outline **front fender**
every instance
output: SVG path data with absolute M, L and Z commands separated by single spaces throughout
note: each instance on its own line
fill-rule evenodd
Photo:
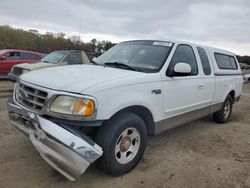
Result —
M 125 108 L 132 106 L 141 106 L 147 108 L 151 113 L 153 117 L 154 122 L 158 121 L 162 118 L 163 108 L 163 102 L 162 104 L 163 99 L 162 92 L 157 94 L 151 91 L 154 89 L 158 89 L 161 90 L 161 86 L 160 82 L 158 83 L 152 83 L 137 85 L 133 85 L 122 87 L 115 88 L 107 90 L 97 93 L 94 95 L 98 102 L 97 119 L 103 119 L 101 120 L 109 119 L 115 114 Z

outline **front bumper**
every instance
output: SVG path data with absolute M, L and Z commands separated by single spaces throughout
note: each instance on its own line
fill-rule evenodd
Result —
M 29 137 L 36 150 L 38 151 L 42 158 L 58 171 L 71 181 L 75 181 L 88 167 L 92 163 L 102 155 L 102 149 L 89 138 L 83 136 L 77 135 L 71 131 L 68 130 L 32 112 L 29 112 L 23 109 L 19 106 L 11 99 L 8 102 L 8 108 L 10 120 L 11 124 L 22 132 Z
M 12 82 L 17 82 L 19 80 L 19 76 L 11 72 L 9 72 L 8 75 L 9 80 L 14 81 Z

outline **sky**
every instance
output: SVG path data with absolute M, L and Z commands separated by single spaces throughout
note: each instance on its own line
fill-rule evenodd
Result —
M 44 0 L 40 1 L 34 0 L 0 0 L 0 25 L 9 25 L 16 28 L 29 29 L 37 29 L 40 33 L 51 32 L 63 32 L 69 37 L 75 35 L 80 36 L 83 41 L 87 42 L 94 38 L 98 40 L 109 40 L 113 42 L 119 42 L 132 39 L 175 40 L 183 40 L 226 49 L 240 55 L 250 55 L 250 0 L 209 0 L 205 1 L 197 0 L 98 0 Z

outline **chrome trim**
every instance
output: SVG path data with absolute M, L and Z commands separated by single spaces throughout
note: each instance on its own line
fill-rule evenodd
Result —
M 96 146 L 96 144 L 92 146 L 85 141 L 81 138 L 73 134 L 69 134 L 69 131 L 59 126 L 58 125 L 39 116 L 36 116 L 35 124 L 36 124 L 45 132 L 57 140 L 58 140 L 64 145 L 78 153 L 80 155 L 84 158 L 91 163 L 95 161 L 99 157 L 102 152 L 98 152 L 102 150 L 97 144 Z M 95 151 L 90 150 L 91 146 L 93 150 Z
M 242 76 L 244 74 L 240 73 L 214 73 L 215 76 L 238 76 L 236 75 L 240 76 L 238 75 Z
M 18 89 L 27 93 L 33 96 L 41 98 L 45 100 L 48 98 L 46 97 L 37 95 L 37 94 L 29 92 L 29 91 L 22 89 L 24 88 L 18 87 Z
M 92 163 L 100 157 L 103 153 L 102 148 L 93 142 L 95 144 L 91 144 L 86 140 L 82 137 L 78 136 L 56 124 L 32 112 L 23 109 L 12 101 L 10 100 L 8 103 L 8 108 L 10 120 L 11 124 L 22 132 L 29 137 L 36 150 L 38 151 L 42 158 L 58 171 L 71 181 L 76 180 L 88 167 Z
M 21 83 L 17 83 L 15 89 L 15 97 L 16 101 L 24 106 L 37 112 L 38 112 L 42 109 L 45 104 L 46 103 L 48 94 L 47 91 L 28 86 L 25 84 Z
M 80 94 L 72 93 L 61 91 L 54 90 L 36 85 L 22 80 L 20 80 L 20 84 L 21 83 L 28 86 L 42 91 L 47 92 L 47 99 L 43 107 L 40 111 L 36 111 L 33 109 L 28 108 L 17 101 L 15 95 L 16 91 L 17 83 L 15 85 L 13 93 L 14 93 L 13 98 L 14 102 L 21 106 L 24 109 L 38 114 L 39 115 L 48 115 L 54 117 L 68 120 L 83 121 L 92 121 L 96 120 L 96 118 L 98 106 L 97 100 L 92 96 Z M 49 107 L 50 105 L 57 96 L 59 96 L 60 95 L 70 96 L 73 97 L 84 98 L 93 100 L 95 103 L 95 112 L 92 116 L 88 117 L 72 115 L 69 115 L 51 112 L 49 111 Z

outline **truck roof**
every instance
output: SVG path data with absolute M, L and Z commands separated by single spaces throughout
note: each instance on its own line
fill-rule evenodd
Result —
M 38 54 L 42 54 L 42 53 L 34 51 L 27 50 L 13 49 L 1 49 L 1 51 L 7 51 L 5 52 L 11 51 L 24 52 L 26 52 Z
M 198 46 L 205 48 L 210 51 L 221 53 L 227 54 L 235 56 L 235 54 L 227 50 L 226 50 L 219 48 L 209 46 L 195 43 L 186 41 L 176 40 L 155 40 L 149 39 L 151 40 L 135 40 L 123 41 L 126 42 L 153 42 L 155 41 L 160 42 L 169 42 L 177 44 L 188 44 Z M 123 43 L 122 41 L 121 43 Z
M 81 50 L 57 50 L 52 52 L 65 52 L 69 53 L 74 52 L 85 52 Z

